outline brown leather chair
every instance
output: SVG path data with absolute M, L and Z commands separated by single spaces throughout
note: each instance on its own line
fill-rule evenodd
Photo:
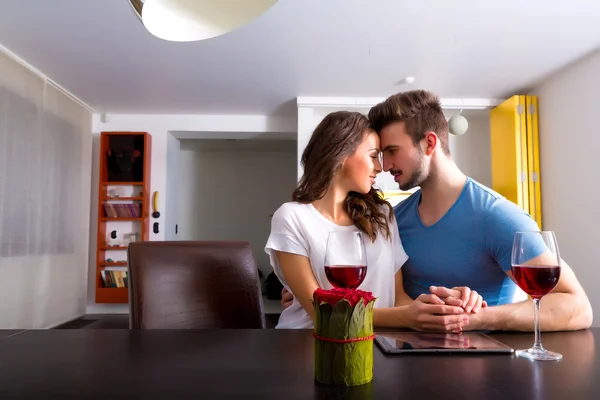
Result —
M 252 250 L 248 242 L 202 241 L 148 241 L 131 243 L 128 248 L 128 274 L 130 329 L 195 329 L 218 328 L 265 328 L 265 322 L 259 276 Z

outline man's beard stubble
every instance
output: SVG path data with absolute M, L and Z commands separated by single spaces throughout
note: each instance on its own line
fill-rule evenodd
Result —
M 424 162 L 423 163 L 424 157 L 422 153 L 418 161 L 418 166 L 411 175 L 409 180 L 403 184 L 399 185 L 400 190 L 406 191 L 414 188 L 419 186 L 423 186 L 423 183 L 427 181 L 428 175 Z M 395 170 L 391 170 L 390 173 L 394 174 L 402 171 Z

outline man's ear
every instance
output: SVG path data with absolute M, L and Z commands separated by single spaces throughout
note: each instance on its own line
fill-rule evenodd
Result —
M 431 155 L 434 151 L 439 141 L 439 139 L 436 133 L 432 131 L 428 131 L 430 132 L 427 132 L 424 139 L 425 145 L 424 153 L 427 155 Z

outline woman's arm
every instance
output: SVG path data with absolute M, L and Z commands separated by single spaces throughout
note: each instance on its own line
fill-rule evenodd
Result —
M 405 292 L 403 282 L 402 270 L 400 269 L 395 275 L 395 306 L 403 306 L 410 305 L 414 300 Z
M 403 288 L 402 272 L 400 269 L 395 275 L 395 307 L 389 308 L 373 308 L 373 324 L 375 328 L 406 328 L 409 324 L 406 317 L 408 305 L 414 301 L 406 294 Z
M 293 295 L 314 322 L 314 307 L 312 303 L 313 293 L 319 286 L 315 278 L 309 259 L 304 256 L 285 252 L 277 251 L 276 255 L 285 279 L 288 284 Z M 395 279 L 396 283 L 396 305 L 401 307 L 387 308 L 376 308 L 373 310 L 374 314 L 374 325 L 377 327 L 406 327 L 405 322 L 408 312 L 408 306 L 413 302 L 403 289 L 401 270 L 397 272 Z
M 277 258 L 285 279 L 293 295 L 314 322 L 314 308 L 312 302 L 313 293 L 319 286 L 313 272 L 309 259 L 305 256 L 286 252 L 276 251 Z
M 395 307 L 389 308 L 373 308 L 373 323 L 376 328 L 409 328 L 417 330 L 450 331 L 459 331 L 465 324 L 464 310 L 460 307 L 449 305 L 434 294 L 423 294 L 413 301 L 404 291 L 401 270 L 395 274 L 396 293 L 395 298 Z M 314 322 L 314 308 L 312 302 L 313 293 L 319 286 L 313 273 L 309 259 L 304 256 L 280 251 L 276 251 L 276 255 L 285 279 L 289 286 L 294 296 Z M 461 300 L 455 300 L 460 304 Z

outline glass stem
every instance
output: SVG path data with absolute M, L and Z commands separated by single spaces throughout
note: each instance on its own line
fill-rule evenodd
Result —
M 539 298 L 535 298 L 533 299 L 534 305 L 534 319 L 535 339 L 534 348 L 536 349 L 543 350 L 541 342 L 540 325 L 539 321 L 540 313 L 540 300 Z

